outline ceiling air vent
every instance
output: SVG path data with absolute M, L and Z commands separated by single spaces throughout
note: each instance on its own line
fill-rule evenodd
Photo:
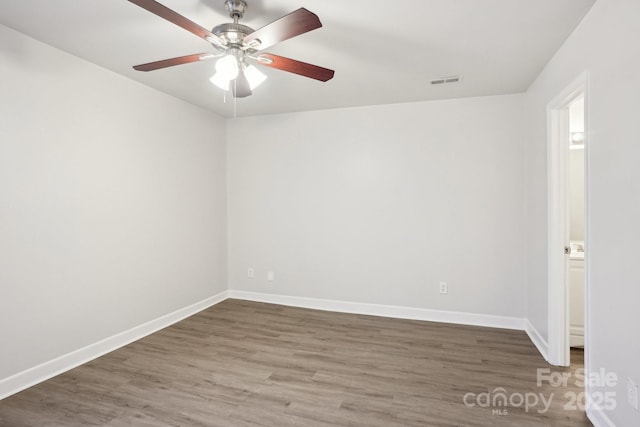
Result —
M 459 83 L 461 79 L 459 76 L 453 76 L 449 77 L 445 77 L 437 79 L 431 80 L 431 85 L 439 85 L 452 84 Z

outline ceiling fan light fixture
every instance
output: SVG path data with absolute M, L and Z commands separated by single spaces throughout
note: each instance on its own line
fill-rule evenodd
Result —
M 221 78 L 228 80 L 232 80 L 236 78 L 239 72 L 239 68 L 240 68 L 238 60 L 235 55 L 229 54 L 223 57 L 216 62 L 215 68 L 217 73 L 216 74 L 220 74 Z
M 267 76 L 259 70 L 253 65 L 249 65 L 245 70 L 245 75 L 249 83 L 251 90 L 255 89 L 267 79 Z
M 221 89 L 225 91 L 229 90 L 230 83 L 230 79 L 227 78 L 220 73 L 218 72 L 213 75 L 210 79 L 211 83 L 212 83 Z

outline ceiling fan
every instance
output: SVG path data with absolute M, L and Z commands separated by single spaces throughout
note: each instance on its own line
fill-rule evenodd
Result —
M 334 71 L 329 69 L 261 51 L 280 42 L 316 29 L 322 27 L 319 17 L 303 7 L 257 30 L 238 23 L 247 8 L 247 3 L 243 0 L 225 0 L 225 6 L 234 23 L 222 23 L 210 31 L 154 0 L 128 0 L 131 2 L 156 15 L 183 28 L 210 43 L 216 49 L 215 53 L 199 53 L 137 65 L 132 68 L 139 71 L 151 71 L 173 66 L 217 58 L 215 75 L 211 79 L 212 83 L 226 91 L 231 89 L 234 97 L 241 98 L 251 95 L 254 88 L 265 80 L 266 76 L 257 69 L 252 63 L 285 71 L 325 82 L 334 77 Z

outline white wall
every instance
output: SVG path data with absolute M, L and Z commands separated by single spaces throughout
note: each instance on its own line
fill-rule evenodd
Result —
M 529 90 L 527 96 L 527 116 L 530 120 L 532 138 L 527 145 L 527 166 L 528 224 L 530 245 L 529 260 L 528 316 L 538 330 L 546 335 L 547 328 L 546 273 L 546 240 L 540 237 L 546 235 L 546 105 L 584 70 L 588 70 L 589 78 L 587 106 L 588 128 L 588 184 L 590 189 L 588 202 L 588 283 L 590 295 L 588 333 L 591 358 L 587 361 L 592 372 L 603 368 L 618 375 L 618 386 L 607 389 L 595 389 L 616 392 L 617 408 L 606 415 L 618 426 L 640 425 L 640 413 L 634 411 L 627 402 L 625 385 L 627 376 L 640 382 L 640 341 L 637 336 L 640 314 L 637 306 L 640 299 L 640 275 L 637 265 L 640 207 L 640 169 L 636 166 L 640 155 L 640 121 L 637 116 L 640 111 L 640 27 L 638 23 L 640 4 L 637 0 L 598 0 L 583 21 L 547 66 Z
M 297 113 L 238 119 L 228 122 L 229 242 L 229 279 L 230 289 L 303 297 L 485 314 L 523 318 L 525 314 L 525 292 L 523 218 L 523 184 L 522 95 L 515 95 Z M 438 281 L 449 282 L 449 295 L 441 296 L 438 292 Z M 247 267 L 255 268 L 257 278 L 247 279 Z M 266 271 L 275 270 L 275 281 L 266 282 Z
M 226 289 L 226 216 L 225 121 L 214 115 L 40 43 L 0 25 L 0 211 L 0 380 L 9 376 L 204 299 Z

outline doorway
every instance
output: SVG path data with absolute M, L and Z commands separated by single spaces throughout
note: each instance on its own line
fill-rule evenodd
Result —
M 588 370 L 589 350 L 589 310 L 588 261 L 589 257 L 588 206 L 588 111 L 587 72 L 581 75 L 547 105 L 548 149 L 548 345 L 548 360 L 552 365 L 570 366 L 571 345 L 584 346 L 584 365 Z M 581 145 L 583 155 L 581 172 L 583 177 L 583 234 L 576 237 L 576 233 L 572 233 L 571 226 L 572 205 L 571 194 L 571 170 L 570 166 L 572 154 L 577 145 Z M 583 128 L 581 132 L 572 125 L 572 114 L 576 116 L 576 110 L 580 110 Z M 577 286 L 580 280 L 580 273 L 576 272 L 578 263 L 582 266 L 583 286 Z M 582 262 L 576 261 L 579 251 L 582 255 Z M 579 299 L 584 303 L 581 307 L 575 305 Z M 576 341 L 582 335 L 584 341 Z M 571 283 L 573 278 L 573 296 Z M 581 290 L 585 295 L 578 295 Z M 579 104 L 583 108 L 575 108 Z
M 585 164 L 584 147 L 585 134 L 584 127 L 584 95 L 580 94 L 569 106 L 569 128 L 570 136 L 568 141 L 569 149 L 568 167 L 569 171 L 568 185 L 569 223 L 569 273 L 568 277 L 569 295 L 569 345 L 572 350 L 570 356 L 579 355 L 580 352 L 572 349 L 584 349 L 585 313 L 585 272 L 584 268 L 585 242 L 585 173 L 584 168 Z

